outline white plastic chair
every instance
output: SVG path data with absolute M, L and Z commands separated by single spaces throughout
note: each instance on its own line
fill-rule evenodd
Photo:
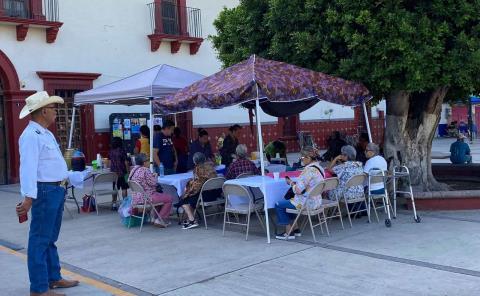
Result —
M 206 217 L 210 216 L 214 216 L 223 213 L 223 211 L 212 213 L 206 214 L 205 209 L 207 207 L 217 206 L 225 204 L 225 200 L 222 196 L 218 196 L 217 200 L 211 201 L 204 201 L 203 194 L 207 191 L 218 189 L 222 189 L 223 185 L 226 179 L 222 177 L 215 177 L 217 178 L 212 178 L 208 180 L 204 183 L 200 192 L 196 207 L 194 212 L 194 216 L 196 215 L 196 211 L 200 209 L 203 215 L 204 225 L 205 223 L 205 229 L 208 229 Z
M 111 172 L 107 173 L 102 173 L 95 176 L 93 181 L 92 196 L 94 199 L 96 207 L 96 212 L 98 216 L 99 209 L 98 196 L 107 195 L 115 195 L 119 196 L 117 187 L 114 188 L 111 187 L 114 182 L 116 183 L 118 178 L 118 174 Z M 110 188 L 112 188 L 113 189 L 99 189 L 99 186 L 103 184 L 109 184 Z
M 253 202 L 253 198 L 249 190 L 241 185 L 231 184 L 223 184 L 223 191 L 225 198 L 225 210 L 224 215 L 223 230 L 222 235 L 225 236 L 225 228 L 226 224 L 232 224 L 237 225 L 246 226 L 246 240 L 248 240 L 248 236 L 250 224 L 250 217 L 252 213 L 255 213 L 260 222 L 261 226 L 265 231 L 265 227 L 258 211 L 261 210 L 262 206 L 261 204 L 256 204 Z M 232 206 L 229 201 L 230 196 L 241 197 L 245 197 L 248 202 L 243 204 Z M 230 213 L 237 215 L 246 215 L 246 223 L 240 223 L 237 219 L 237 222 L 231 222 L 229 218 Z
M 325 181 L 322 181 L 313 188 L 310 192 L 302 205 L 300 209 L 286 209 L 287 213 L 295 214 L 297 215 L 292 225 L 296 225 L 299 219 L 302 215 L 307 217 L 312 233 L 312 235 L 314 242 L 317 242 L 314 230 L 314 228 L 320 226 L 322 232 L 323 234 L 323 229 L 322 225 L 324 224 L 326 228 L 327 233 L 329 236 L 329 232 L 325 212 L 325 208 L 323 204 L 319 208 L 313 209 L 308 209 L 307 203 L 309 199 L 320 198 L 324 190 L 325 185 Z M 318 224 L 313 224 L 311 216 L 317 216 L 318 220 Z M 287 234 L 289 236 L 294 227 L 293 226 Z M 303 230 L 306 225 L 305 222 L 301 228 Z
M 162 206 L 164 202 L 153 203 L 148 197 L 145 191 L 141 185 L 134 181 L 129 181 L 128 183 L 132 193 L 139 193 L 141 194 L 143 199 L 143 203 L 142 204 L 138 204 L 132 205 L 132 210 L 135 209 L 142 209 L 142 216 L 134 215 L 133 214 L 129 217 L 132 217 L 141 218 L 140 231 L 141 232 L 142 231 L 145 215 L 145 213 L 147 209 L 155 211 L 159 220 L 163 223 L 164 222 L 156 209 L 157 206 Z M 128 226 L 129 229 L 131 221 L 130 219 Z

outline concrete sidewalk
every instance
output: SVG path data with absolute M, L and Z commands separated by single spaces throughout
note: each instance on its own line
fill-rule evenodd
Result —
M 58 247 L 68 277 L 81 278 L 81 286 L 64 291 L 71 295 L 431 295 L 477 295 L 480 290 L 480 211 L 420 213 L 423 223 L 415 223 L 410 212 L 402 212 L 389 229 L 382 222 L 367 224 L 365 218 L 353 220 L 354 225 L 343 230 L 337 220 L 330 224 L 331 236 L 317 234 L 318 243 L 314 244 L 308 228 L 301 238 L 289 242 L 273 240 L 269 246 L 258 224 L 254 226 L 248 241 L 244 240 L 244 233 L 237 228 L 228 228 L 224 238 L 221 232 L 221 218 L 209 221 L 209 229 L 181 230 L 177 224 L 163 230 L 147 226 L 140 234 L 137 228 L 127 229 L 121 224 L 117 214 L 104 209 L 98 214 L 77 214 L 70 203 L 74 219 L 65 214 Z M 29 225 L 19 224 L 13 208 L 19 199 L 18 186 L 2 186 L 0 190 L 0 242 L 19 251 L 15 252 L 5 248 L 0 248 L 0 295 L 28 295 L 28 277 L 24 255 Z

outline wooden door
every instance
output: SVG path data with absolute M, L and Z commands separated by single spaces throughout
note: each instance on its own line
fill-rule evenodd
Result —
M 171 35 L 179 35 L 179 23 L 177 0 L 162 0 L 161 4 L 162 6 L 161 10 L 162 12 L 162 17 L 163 33 Z
M 74 94 L 82 90 L 67 90 L 61 89 L 59 90 L 55 90 L 55 95 L 62 97 L 65 101 L 65 104 L 61 105 L 58 105 L 57 112 L 57 119 L 55 129 L 55 134 L 63 152 L 68 146 L 68 142 L 69 138 L 73 107 L 73 100 Z M 79 148 L 83 151 L 81 144 L 81 128 L 80 111 L 78 107 L 75 114 L 75 119 L 74 130 L 72 140 L 72 148 Z

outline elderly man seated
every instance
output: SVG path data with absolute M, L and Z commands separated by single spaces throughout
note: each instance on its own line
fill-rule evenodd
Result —
M 457 164 L 472 163 L 472 158 L 469 146 L 468 144 L 464 142 L 465 137 L 466 138 L 463 134 L 459 134 L 457 138 L 457 141 L 451 144 L 450 150 L 451 154 L 450 159 L 453 164 Z
M 364 168 L 364 172 L 368 174 L 372 169 L 379 169 L 386 172 L 388 168 L 386 160 L 379 154 L 379 146 L 374 143 L 368 143 L 366 149 L 365 154 L 368 160 L 366 162 Z M 369 189 L 371 194 L 384 194 L 384 183 L 379 183 L 374 183 L 370 184 L 370 188 Z
M 240 175 L 246 173 L 254 175 L 259 175 L 260 171 L 253 162 L 248 159 L 247 158 L 248 153 L 246 145 L 241 144 L 236 147 L 236 160 L 229 167 L 226 175 L 226 179 L 235 179 Z

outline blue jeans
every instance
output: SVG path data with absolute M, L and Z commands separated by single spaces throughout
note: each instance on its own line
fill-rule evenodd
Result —
M 296 216 L 295 214 L 291 214 L 286 212 L 286 209 L 296 209 L 294 205 L 289 201 L 291 200 L 284 200 L 276 203 L 275 207 L 277 218 L 277 224 L 280 225 L 285 226 L 290 224 L 290 221 L 294 220 Z
M 28 245 L 28 266 L 30 282 L 30 292 L 41 293 L 46 292 L 49 288 L 49 283 L 60 280 L 61 279 L 59 258 L 55 244 L 59 235 L 62 219 L 64 203 L 65 191 L 63 187 L 47 184 L 37 183 L 38 192 L 37 198 L 33 200 L 31 211 L 31 220 Z

